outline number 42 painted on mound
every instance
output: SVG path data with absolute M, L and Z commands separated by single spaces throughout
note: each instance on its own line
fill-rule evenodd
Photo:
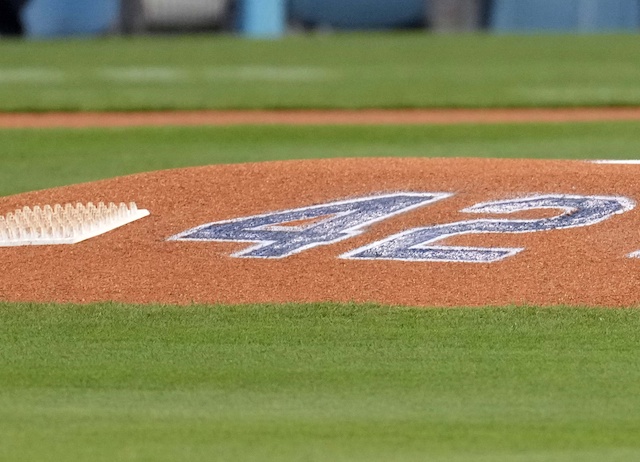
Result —
M 558 209 L 559 215 L 537 219 L 493 219 L 481 218 L 409 229 L 343 254 L 338 258 L 358 260 L 393 260 L 419 262 L 460 262 L 489 263 L 499 261 L 522 252 L 523 248 L 474 247 L 443 245 L 442 241 L 456 235 L 490 233 L 523 233 L 563 229 L 593 225 L 634 208 L 635 202 L 625 197 L 613 196 L 586 196 L 558 194 L 536 195 L 513 199 L 479 203 L 461 211 L 467 213 L 505 214 L 538 209 Z M 233 257 L 274 259 L 285 258 L 315 247 L 331 244 L 362 234 L 368 226 L 394 216 L 451 197 L 451 193 L 434 193 L 400 192 L 391 194 L 375 195 L 209 223 L 193 228 L 169 238 L 180 241 L 217 241 L 254 243 L 247 248 L 231 255 Z M 640 257 L 640 251 L 629 254 L 630 257 Z

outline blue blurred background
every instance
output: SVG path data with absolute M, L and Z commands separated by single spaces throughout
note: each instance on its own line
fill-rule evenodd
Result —
M 40 39 L 81 36 L 97 36 L 113 34 L 138 34 L 160 32 L 183 32 L 204 31 L 227 32 L 258 38 L 277 38 L 292 32 L 311 31 L 423 28 L 437 33 L 484 31 L 499 33 L 523 33 L 556 32 L 565 33 L 640 32 L 640 0 L 0 0 L 0 34 Z

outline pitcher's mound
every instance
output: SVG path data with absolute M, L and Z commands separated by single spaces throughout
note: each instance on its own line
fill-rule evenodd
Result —
M 89 302 L 111 300 L 139 303 L 214 303 L 352 301 L 421 306 L 467 306 L 512 304 L 630 306 L 640 301 L 640 216 L 635 203 L 640 197 L 640 165 L 562 161 L 471 159 L 344 159 L 224 165 L 153 172 L 0 198 L 0 216 L 18 208 L 80 202 L 135 202 L 152 215 L 96 237 L 73 245 L 0 247 L 3 275 L 0 284 L 0 299 L 11 301 Z

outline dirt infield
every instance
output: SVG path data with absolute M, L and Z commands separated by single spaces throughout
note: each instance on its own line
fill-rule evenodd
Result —
M 510 304 L 632 306 L 640 302 L 640 259 L 628 255 L 640 249 L 640 212 L 634 204 L 640 197 L 640 165 L 599 164 L 577 161 L 469 159 L 337 159 L 224 165 L 153 172 L 0 198 L 0 215 L 22 206 L 83 201 L 134 201 L 152 215 L 103 235 L 74 245 L 9 247 L 0 248 L 4 271 L 0 286 L 0 299 L 12 301 L 86 302 L 108 300 L 139 303 L 266 302 L 368 301 L 413 306 L 503 305 Z M 253 258 L 245 253 L 258 243 L 245 238 L 243 232 L 284 232 L 278 239 L 295 242 L 295 233 L 319 229 L 317 240 L 326 234 L 330 211 L 320 208 L 315 220 L 304 221 L 295 209 L 336 203 L 358 208 L 362 198 L 398 197 L 440 193 L 437 200 L 388 214 L 371 221 L 361 220 L 360 233 L 350 232 L 331 242 L 299 247 L 280 258 Z M 403 232 L 459 222 L 468 223 L 451 229 L 452 236 L 437 241 L 437 246 L 471 247 L 481 256 L 486 248 L 520 250 L 490 263 L 422 260 L 424 249 L 401 252 L 392 238 Z M 199 225 L 293 209 L 285 222 L 277 220 L 267 226 L 240 222 L 235 232 L 242 242 L 167 240 Z M 535 202 L 531 210 L 471 213 L 470 207 L 509 199 L 519 208 L 528 200 Z M 372 258 L 349 258 L 359 249 Z M 541 230 L 525 233 L 531 222 Z
M 208 125 L 271 124 L 306 125 L 385 124 L 427 124 L 566 122 L 640 120 L 640 107 L 619 107 L 615 108 L 493 109 L 446 109 L 382 110 L 375 109 L 359 110 L 311 110 L 251 111 L 189 111 L 102 113 L 81 112 L 77 113 L 0 113 L 0 128 L 41 128 L 60 127 L 75 128 L 183 125 L 187 126 Z

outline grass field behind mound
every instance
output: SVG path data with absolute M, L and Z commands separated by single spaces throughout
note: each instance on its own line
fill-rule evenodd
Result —
M 0 130 L 0 144 L 2 151 L 0 174 L 0 196 L 15 193 L 113 177 L 131 173 L 197 165 L 294 159 L 352 157 L 482 157 L 581 159 L 617 159 L 640 158 L 640 122 L 616 122 L 610 123 L 470 125 L 436 126 L 302 126 L 176 127 L 88 129 Z
M 1 40 L 0 45 L 0 111 L 196 109 L 207 108 L 279 108 L 444 107 L 569 106 L 640 105 L 640 43 L 635 35 L 559 36 L 496 36 L 482 35 L 438 36 L 417 32 L 397 34 L 328 34 L 291 36 L 281 41 L 252 41 L 222 35 L 184 37 L 174 36 L 126 39 L 78 40 L 54 42 Z

